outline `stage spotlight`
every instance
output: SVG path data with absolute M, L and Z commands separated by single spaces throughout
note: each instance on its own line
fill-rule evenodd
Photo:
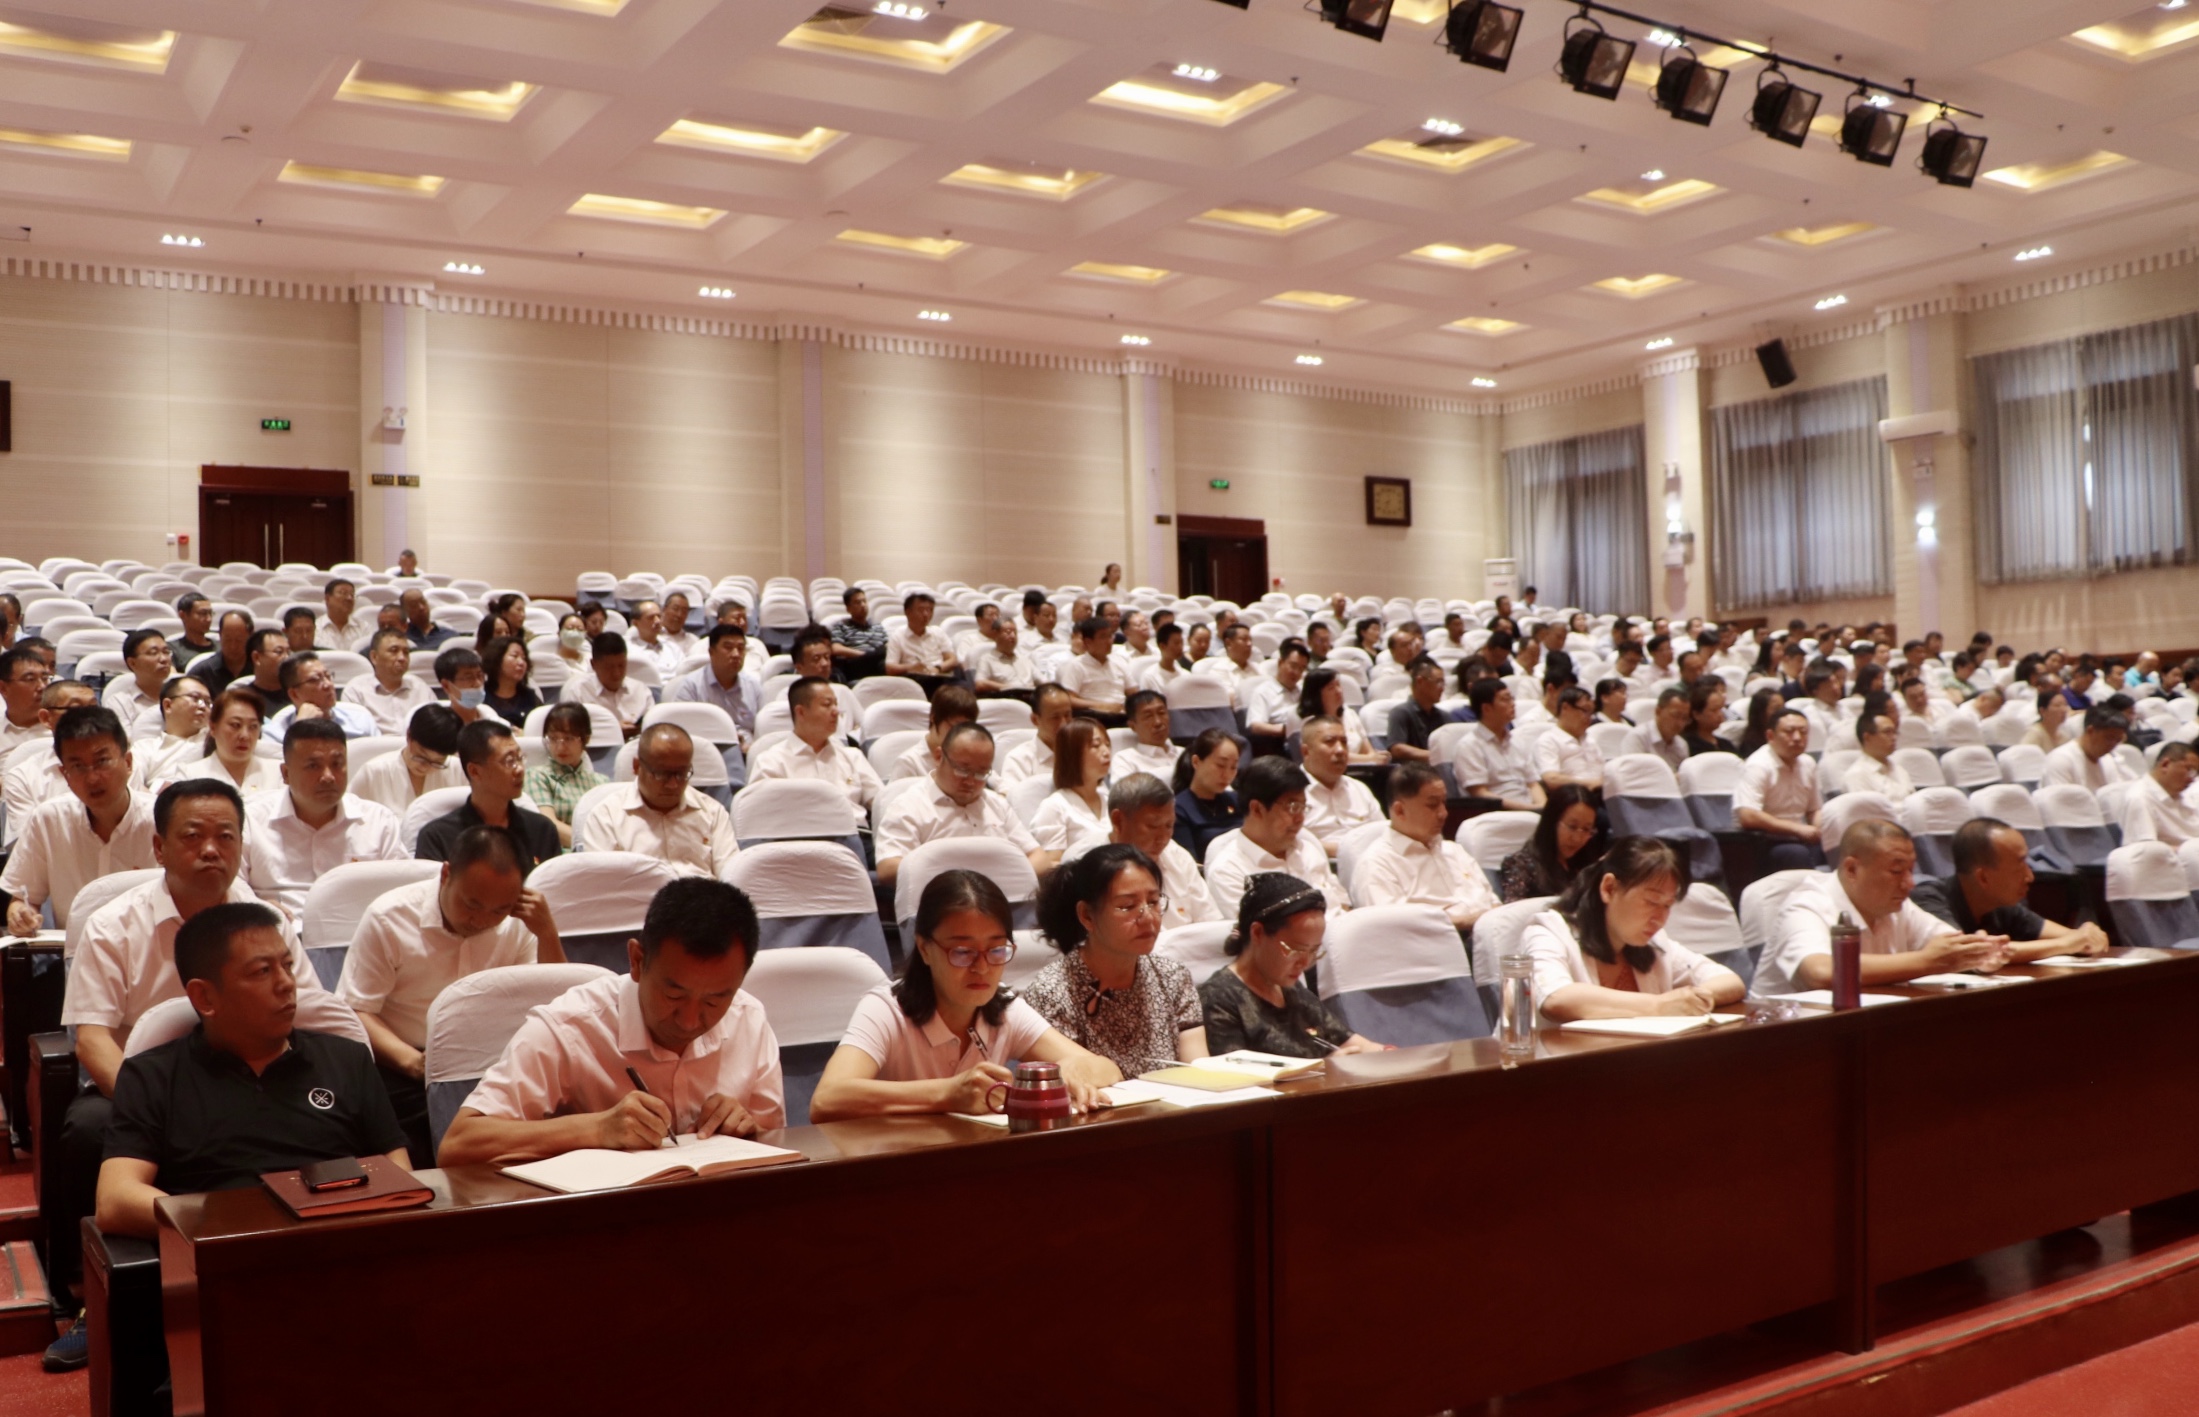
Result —
M 1319 0 L 1319 12 L 1323 20 L 1342 31 L 1381 41 L 1389 21 L 1393 0 Z
M 1636 47 L 1635 41 L 1619 39 L 1608 35 L 1596 21 L 1583 14 L 1570 19 L 1557 71 L 1576 92 L 1609 100 L 1615 99 L 1621 90 Z
M 1770 137 L 1796 147 L 1803 146 L 1821 100 L 1821 94 L 1803 89 L 1790 82 L 1781 70 L 1772 67 L 1759 74 L 1757 92 L 1751 108 L 1750 124 Z
M 1905 129 L 1907 115 L 1872 103 L 1859 93 L 1860 102 L 1852 100 L 1842 122 L 1840 148 L 1862 162 L 1882 166 L 1891 166 Z
M 1494 3 L 1490 0 L 1453 0 L 1445 24 L 1444 46 L 1466 63 L 1503 72 L 1507 69 L 1516 41 L 1523 13 L 1520 9 Z
M 1942 184 L 1967 188 L 1972 186 L 1980 170 L 1987 141 L 1986 137 L 1964 133 L 1944 115 L 1929 126 L 1918 166 Z
M 1668 48 L 1655 88 L 1657 105 L 1671 113 L 1676 119 L 1702 125 L 1711 123 L 1729 75 L 1727 71 L 1706 66 L 1684 45 Z
M 1218 2 L 1240 9 L 1248 9 L 1250 0 L 1218 0 Z

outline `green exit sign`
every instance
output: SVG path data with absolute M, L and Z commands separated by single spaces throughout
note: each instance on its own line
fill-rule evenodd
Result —
M 1209 485 L 1211 489 L 1225 491 L 1230 489 L 1230 480 L 1223 478 L 1210 479 Z
M 289 432 L 292 428 L 292 421 L 287 418 L 263 418 L 260 425 L 263 431 L 272 432 Z

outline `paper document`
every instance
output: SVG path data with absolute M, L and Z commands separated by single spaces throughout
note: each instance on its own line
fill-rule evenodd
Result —
M 1831 990 L 1814 990 L 1789 994 L 1769 996 L 1779 1001 L 1795 1003 L 1805 1008 L 1829 1010 L 1834 1006 Z M 1907 1001 L 1903 996 L 1864 993 L 1860 995 L 1860 1006 L 1871 1007 Z
M 560 1193 L 607 1190 L 684 1177 L 716 1175 L 727 1171 L 806 1160 L 802 1153 L 723 1134 L 700 1140 L 689 1132 L 652 1151 L 628 1152 L 596 1148 L 581 1149 L 543 1160 L 504 1167 L 505 1174 Z
M 987 1113 L 983 1114 L 951 1113 L 950 1115 L 963 1120 L 993 1127 L 1005 1129 L 1009 1124 L 1009 1118 L 1004 1114 Z
M 1912 984 L 1958 989 L 1992 988 L 2006 985 L 2034 982 L 2029 976 L 2001 975 L 1989 976 L 1954 973 L 1921 976 L 1912 980 Z
M 2057 955 L 2031 961 L 2036 965 L 2063 968 L 2088 968 L 2123 967 L 2152 962 L 2151 957 L 2124 956 L 2118 957 Z
M 1196 1065 L 1203 1069 L 1230 1072 L 1270 1081 L 1283 1080 L 1321 1070 L 1325 1065 L 1325 1058 L 1294 1057 L 1240 1048 L 1231 1052 L 1200 1059 Z
M 1741 1021 L 1744 1015 L 1714 1013 L 1694 1016 L 1642 1016 L 1570 1021 L 1561 1026 L 1567 1031 L 1639 1037 L 1666 1037 Z
M 1140 1078 L 1112 1085 L 1103 1091 L 1118 1107 L 1147 1102 L 1155 1102 L 1177 1107 L 1194 1107 L 1227 1104 L 1259 1098 L 1272 1098 L 1280 1096 L 1274 1089 L 1257 1085 L 1219 1092 L 1188 1088 L 1150 1081 Z

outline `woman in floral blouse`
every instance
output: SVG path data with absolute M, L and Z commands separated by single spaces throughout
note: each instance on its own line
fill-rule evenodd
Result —
M 1041 928 L 1063 955 L 1037 974 L 1022 991 L 1029 1005 L 1072 1042 L 1113 1062 L 1127 1078 L 1208 1056 L 1200 1003 L 1188 972 L 1180 963 L 1152 955 L 1164 910 L 1160 870 L 1142 851 L 1128 844 L 1108 843 L 1058 868 L 1048 879 L 1038 907 Z

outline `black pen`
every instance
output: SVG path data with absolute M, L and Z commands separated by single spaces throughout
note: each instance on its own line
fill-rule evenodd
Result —
M 1331 1043 L 1322 1037 L 1310 1027 L 1307 1032 L 1309 1038 L 1326 1050 L 1333 1052 L 1337 1051 L 1339 1045 Z
M 650 1091 L 639 1074 L 637 1069 L 628 1064 L 626 1071 L 628 1077 L 637 1091 L 644 1095 L 655 1096 Z M 670 1123 L 668 1122 L 668 1133 L 664 1144 L 671 1145 L 677 1145 L 673 1137 Z M 667 1110 L 671 1105 L 667 1101 Z

